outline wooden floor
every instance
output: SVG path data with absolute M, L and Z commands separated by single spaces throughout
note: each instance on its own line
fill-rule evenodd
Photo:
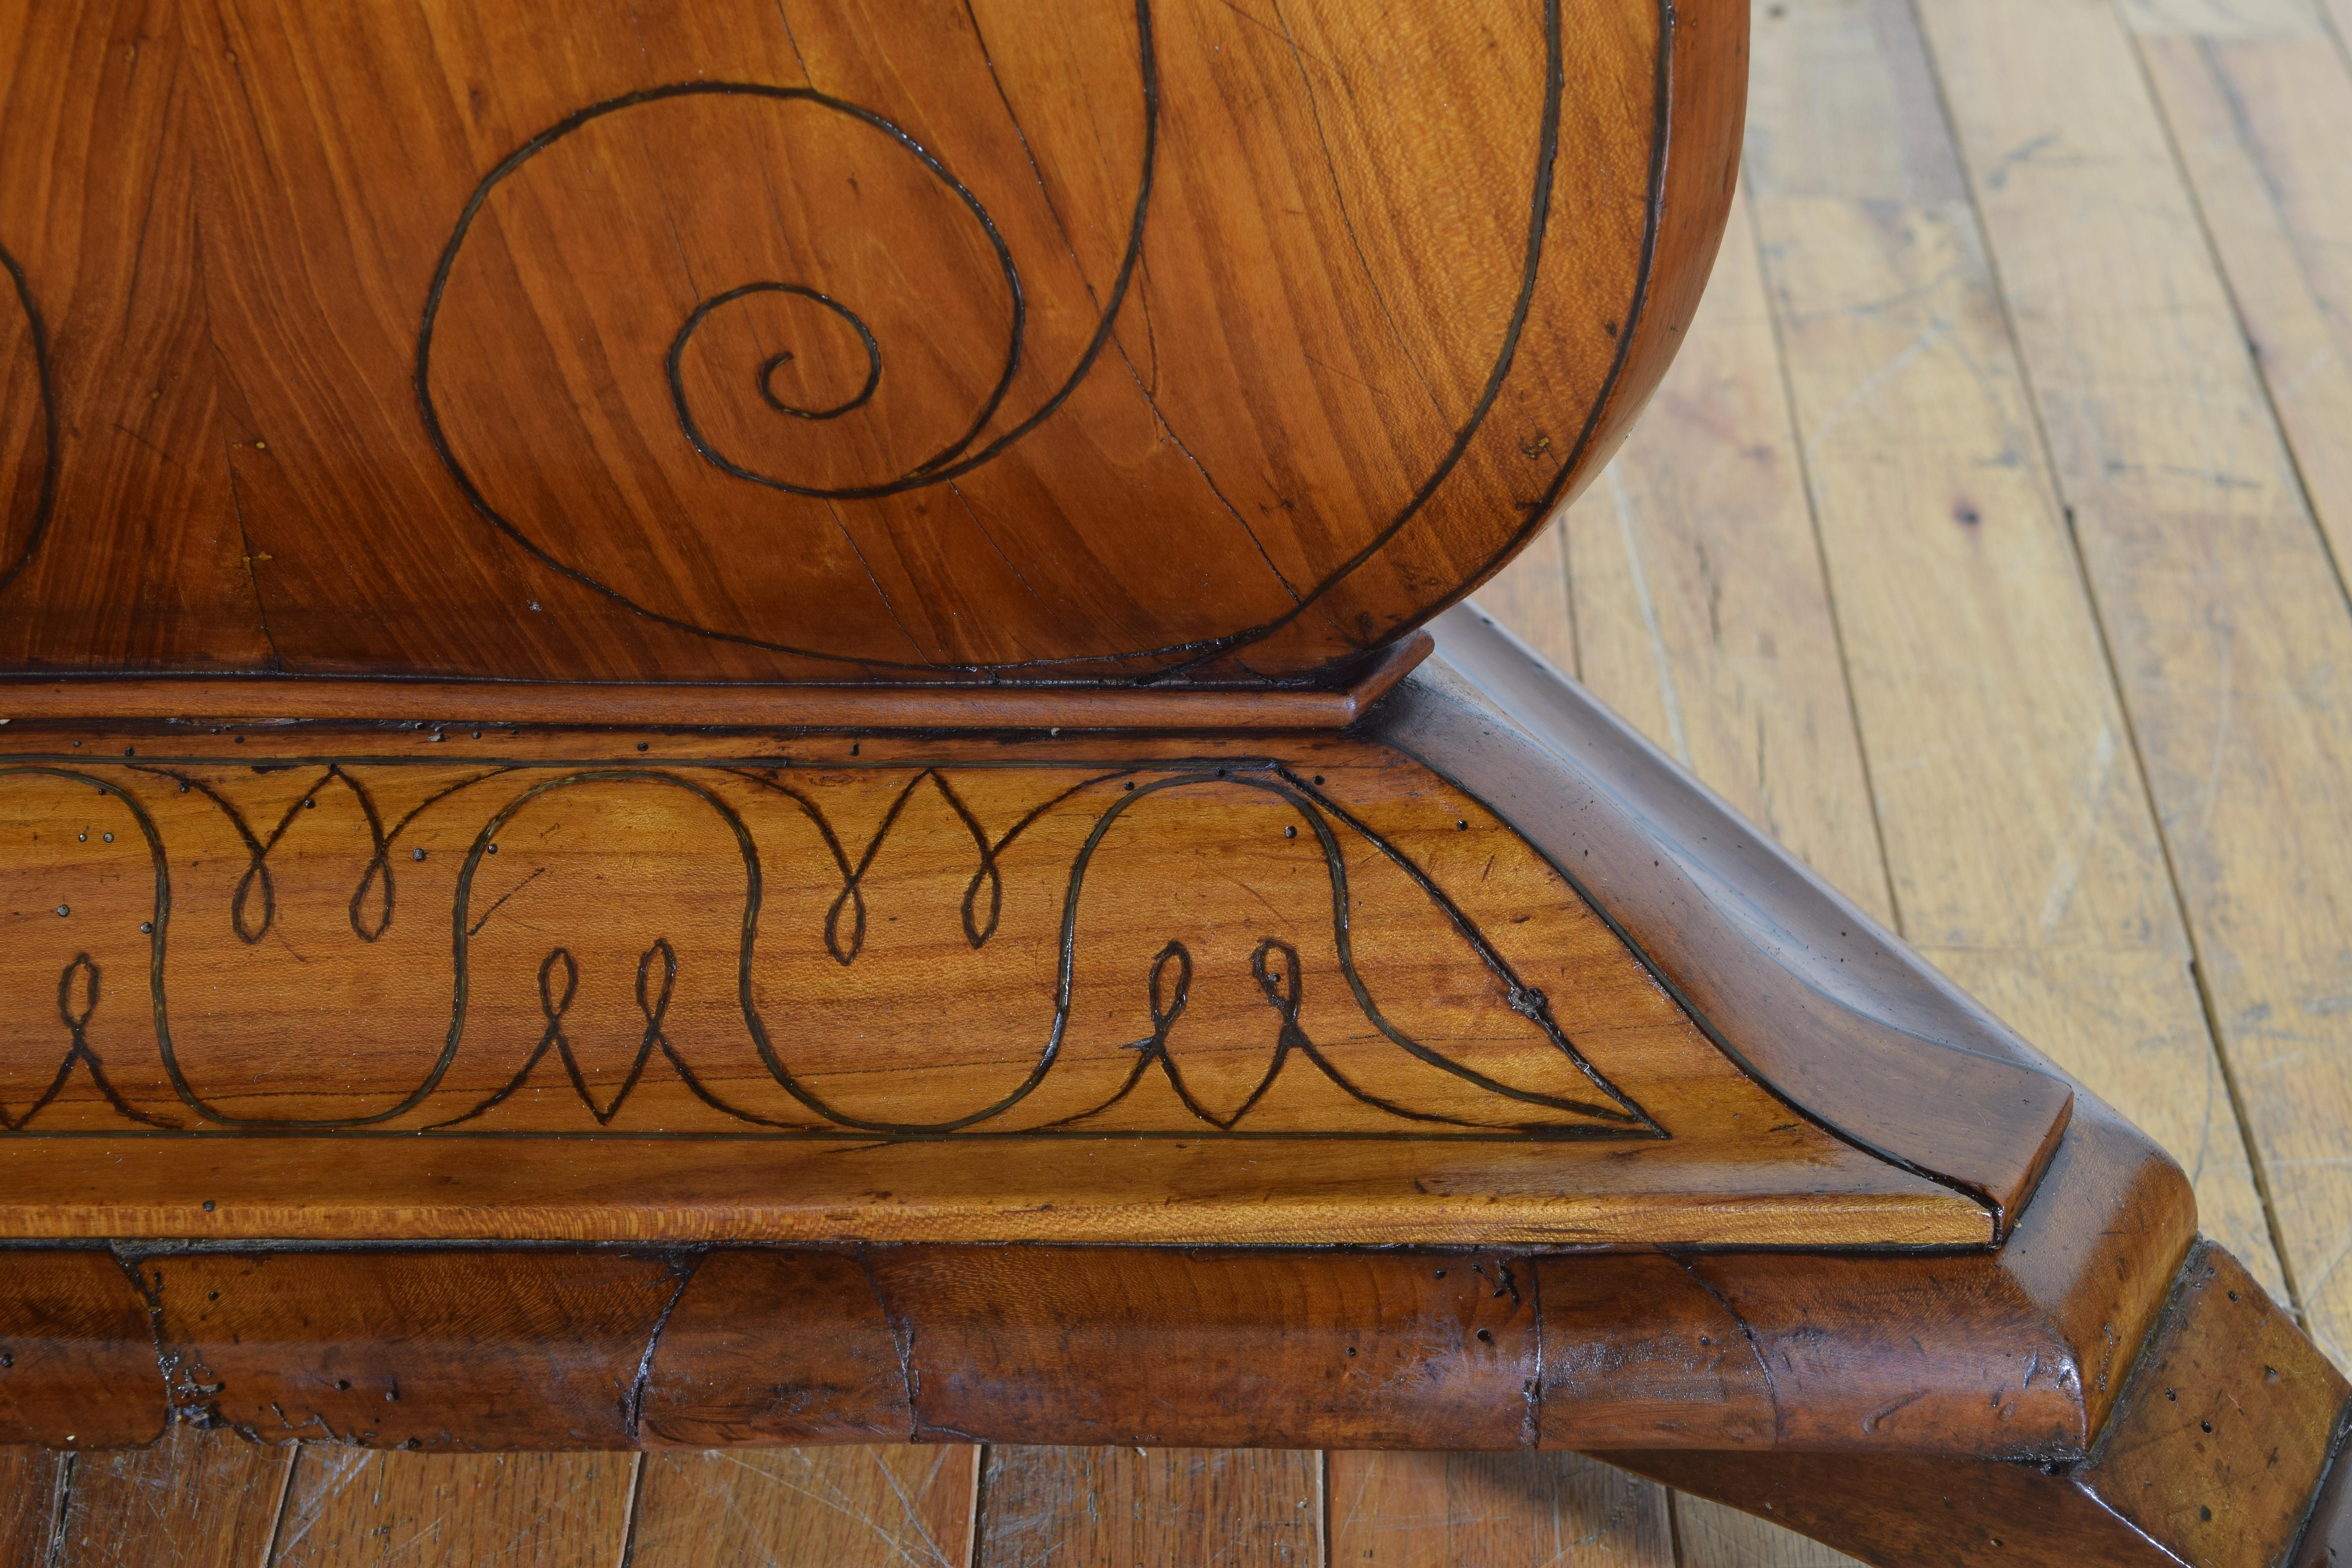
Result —
M 1759 0 L 1745 195 L 1699 325 L 1633 443 L 1566 521 L 1482 597 L 1522 632 L 2176 1152 L 2195 1176 L 2205 1221 L 2343 1363 L 2352 1339 L 2352 620 L 2341 563 L 2352 552 L 2352 0 Z M 35 1564 L 940 1564 L 1787 1565 L 1843 1561 L 1768 1527 L 1573 1458 L 954 1448 L 465 1458 L 276 1447 L 187 1432 L 151 1452 L 72 1460 L 0 1449 L 0 1561 Z

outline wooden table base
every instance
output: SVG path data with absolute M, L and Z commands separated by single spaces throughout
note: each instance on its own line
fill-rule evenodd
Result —
M 1344 733 L 983 738 L 884 732 L 383 730 L 18 723 L 5 736 L 11 942 L 0 1304 L 0 1438 L 80 1448 L 152 1442 L 171 1421 L 383 1447 L 577 1448 L 894 1441 L 1585 1450 L 1802 1529 L 1877 1562 L 2274 1563 L 2301 1537 L 2352 1390 L 2226 1254 L 2198 1239 L 2189 1184 L 2165 1155 L 1492 626 L 1467 610 L 1440 621 L 1437 656 Z M 20 1004 L 55 974 L 46 1025 Z
M 119 1245 L 13 1253 L 0 1287 L 0 1438 L 82 1448 L 153 1442 L 174 1419 L 268 1443 L 316 1439 L 404 1448 L 616 1448 L 913 1441 L 1359 1447 L 1570 1447 L 1756 1512 L 1879 1563 L 2217 1564 L 2326 1564 L 2352 1531 L 2339 1468 L 2352 1390 L 2224 1250 L 2196 1241 L 2133 1353 L 2129 1259 L 2171 1247 L 2188 1215 L 2177 1173 L 2133 1142 L 2113 1123 L 2077 1129 L 2021 1231 L 2001 1252 L 1906 1259 L 1794 1253 L 1628 1254 L 876 1247 L 803 1249 Z M 2103 1205 L 2125 1244 L 2085 1247 L 2082 1223 Z
M 877 0 L 231 7 L 60 0 L 0 16 L 0 1437 L 79 1449 L 152 1443 L 179 1423 L 386 1447 L 584 1449 L 903 1440 L 1595 1450 L 1891 1563 L 2315 1564 L 2346 1546 L 2345 1381 L 2199 1228 L 2182 1172 L 2000 1022 L 1463 601 L 1601 469 L 1689 327 L 1732 203 L 1749 26 L 1746 1 Z

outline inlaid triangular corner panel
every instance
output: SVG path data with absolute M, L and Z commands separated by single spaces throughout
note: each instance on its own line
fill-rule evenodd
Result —
M 389 1235 L 402 1222 L 449 1233 L 625 1236 L 692 1198 L 699 1224 L 742 1236 L 1034 1239 L 1982 1243 L 1983 1205 L 1863 1149 L 1742 1071 L 1549 861 L 1477 800 L 1376 741 L 1300 737 L 1274 753 L 1218 742 L 759 741 L 509 731 L 54 730 L 0 731 L 0 1157 L 7 1222 L 29 1232 Z M 104 1204 L 79 1199 L 75 1173 L 105 1165 Z

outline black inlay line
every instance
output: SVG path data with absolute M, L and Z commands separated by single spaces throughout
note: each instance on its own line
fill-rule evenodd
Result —
M 46 536 L 53 515 L 59 466 L 60 430 L 55 399 L 48 342 L 45 324 L 22 267 L 5 247 L 0 247 L 0 269 L 6 271 L 23 312 L 31 342 L 37 391 L 43 419 L 42 472 L 30 529 L 15 559 L 0 569 L 0 591 L 8 587 L 29 565 Z
M 1221 646 L 1170 668 L 1168 675 L 1179 675 L 1221 654 L 1257 642 L 1282 629 L 1360 567 L 1409 524 L 1452 474 L 1485 423 L 1511 373 L 1532 306 L 1547 241 L 1558 155 L 1564 86 L 1564 55 L 1560 0 L 1545 0 L 1546 87 L 1519 289 L 1501 348 L 1474 408 L 1441 460 L 1396 515 L 1369 541 L 1301 598 L 1299 604 L 1272 621 L 1215 640 Z M 1629 320 L 1608 378 L 1587 419 L 1588 436 L 1622 366 L 1632 327 Z M 1672 0 L 1658 0 L 1663 9 L 1670 13 Z M 1565 474 L 1576 459 L 1573 454 L 1560 470 Z M 1391 638 L 1412 629 L 1405 626 L 1390 634 Z M 1378 647 L 1382 639 L 1370 639 L 1364 647 Z
M 1101 811 L 1070 866 L 1060 922 L 1053 1018 L 1046 1041 L 1024 1081 L 995 1102 L 961 1117 L 933 1122 L 895 1122 L 854 1116 L 828 1103 L 783 1064 L 752 991 L 763 881 L 760 851 L 741 815 L 711 789 L 661 767 L 585 766 L 543 777 L 507 801 L 476 834 L 452 897 L 452 1019 L 440 1055 L 420 1085 L 388 1109 L 360 1116 L 305 1120 L 232 1116 L 199 1095 L 182 1072 L 172 1041 L 164 990 L 163 940 L 172 901 L 161 833 L 137 798 L 82 770 L 18 765 L 0 772 L 66 778 L 121 800 L 145 834 L 158 882 L 149 963 L 159 1050 L 176 1094 L 203 1119 L 229 1129 L 320 1131 L 372 1127 L 413 1110 L 438 1089 L 460 1051 L 471 984 L 469 945 L 504 900 L 469 922 L 472 882 L 501 830 L 530 805 L 556 791 L 618 784 L 681 789 L 711 811 L 731 832 L 746 875 L 736 985 L 744 1023 L 770 1078 L 808 1110 L 833 1125 L 890 1137 L 953 1134 L 1003 1114 L 1036 1089 L 1059 1058 L 1073 1004 L 1079 912 L 1087 868 L 1109 833 L 1136 804 L 1171 789 L 1226 785 L 1274 795 L 1307 824 L 1329 880 L 1335 954 L 1356 1005 L 1387 1039 L 1417 1059 L 1505 1100 L 1614 1124 L 1604 1135 L 1665 1137 L 1660 1127 L 1586 1061 L 1551 1019 L 1547 1005 L 1434 882 L 1383 837 L 1268 763 L 1230 762 L 1160 775 L 1137 787 L 1132 768 L 1097 774 L 1064 788 L 993 839 L 938 766 L 919 767 L 897 793 L 855 863 L 817 803 L 772 773 L 726 768 L 726 776 L 790 798 L 821 835 L 844 884 L 825 920 L 824 945 L 844 966 L 856 961 L 866 926 L 861 885 L 916 790 L 929 784 L 971 838 L 978 865 L 960 902 L 965 938 L 976 951 L 993 936 L 1003 910 L 1001 854 L 1053 808 L 1125 777 L 1127 786 Z M 1326 811 L 1408 873 L 1502 986 L 1508 1006 L 1535 1024 L 1614 1104 L 1605 1105 L 1510 1087 L 1412 1038 L 1381 1013 L 1356 963 L 1347 860 Z M 1049 1125 L 1064 1126 L 1115 1105 L 1156 1060 L 1184 1106 L 1222 1134 L 1259 1102 L 1294 1050 L 1357 1101 L 1402 1118 L 1469 1128 L 1498 1124 L 1422 1112 L 1373 1094 L 1343 1074 L 1301 1028 L 1302 972 L 1295 947 L 1267 937 L 1252 957 L 1252 972 L 1277 1021 L 1272 1064 L 1257 1089 L 1232 1117 L 1215 1115 L 1193 1096 L 1166 1046 L 1189 989 L 1192 959 L 1180 942 L 1165 946 L 1146 981 L 1154 1028 L 1125 1085 L 1104 1105 Z M 249 860 L 229 915 L 233 931 L 249 944 L 269 930 L 275 912 L 266 858 L 325 784 L 339 781 L 359 799 L 369 827 L 372 855 L 350 905 L 353 932 L 372 942 L 389 930 L 394 907 L 389 845 L 425 807 L 499 773 L 477 774 L 441 789 L 386 830 L 363 782 L 329 761 L 264 839 L 231 802 L 202 781 L 155 764 L 121 763 L 126 772 L 201 791 L 244 840 Z M 646 1024 L 630 1075 L 609 1104 L 597 1104 L 562 1025 L 577 990 L 578 963 L 561 946 L 548 952 L 538 972 L 544 1034 L 509 1083 L 439 1129 L 485 1114 L 518 1091 L 551 1050 L 601 1127 L 620 1110 L 657 1048 L 702 1102 L 745 1121 L 797 1132 L 817 1131 L 742 1110 L 712 1093 L 667 1039 L 664 1026 L 678 963 L 667 938 L 657 938 L 639 963 L 637 996 Z M 382 918 L 363 921 L 362 899 L 381 876 Z M 245 913 L 257 886 L 265 903 L 258 928 Z M 300 762 L 268 762 L 252 770 L 270 773 L 304 768 Z M 1559 1128 L 1521 1122 L 1510 1131 L 1551 1137 Z M 1172 1001 L 1167 994 L 1169 963 L 1180 963 Z M 97 971 L 88 977 L 94 1007 Z
M 1860 1152 L 1969 1199 L 1990 1212 L 1997 1233 L 2004 1219 L 1998 1201 L 1983 1189 L 1935 1171 L 1841 1124 L 1798 1098 L 1729 1039 L 1717 1024 L 1660 963 L 1564 858 L 1556 858 L 1530 839 L 1521 838 L 1529 850 L 1549 866 L 1603 923 L 1708 1042 L 1749 1080 L 1802 1121 Z M 1386 742 L 1475 801 L 1481 797 L 1416 748 L 1391 736 Z M 1904 1029 L 1908 1037 L 1949 1050 L 1943 1043 Z M 1799 977 L 1803 984 L 1843 1010 L 1845 1005 Z
M 772 773 L 795 772 L 802 773 L 915 772 L 929 768 L 963 772 L 1019 772 L 1101 770 L 1113 776 L 1130 771 L 1194 772 L 1220 767 L 1260 772 L 1283 765 L 1262 754 L 1220 756 L 1183 753 L 1147 759 L 1057 756 L 1043 760 L 1021 757 L 793 759 L 784 756 L 701 757 L 603 756 L 526 758 L 425 754 L 336 753 L 274 756 L 258 764 L 251 755 L 176 756 L 167 760 L 176 767 L 213 767 L 242 773 L 276 773 L 301 767 L 484 767 L 484 772 L 430 796 L 390 832 L 396 834 L 425 808 L 455 792 L 506 773 L 627 765 L 754 773 L 764 779 Z M 180 779 L 180 775 L 155 761 L 107 761 L 81 753 L 26 752 L 0 755 L 5 763 L 68 766 L 109 766 Z
M 168 858 L 157 827 L 143 805 L 125 790 L 96 775 L 76 768 L 20 764 L 0 766 L 0 779 L 15 776 L 42 776 L 94 787 L 100 795 L 119 799 L 141 831 L 150 855 L 154 879 L 152 916 L 149 924 L 150 991 L 160 1055 L 174 1089 L 184 1103 L 202 1116 L 205 1112 L 185 1082 L 172 1051 L 163 988 L 165 942 L 172 906 Z
M 793 1128 L 784 1131 L 596 1130 L 312 1128 L 284 1126 L 186 1128 L 140 1133 L 78 1129 L 35 1130 L 16 1136 L 44 1139 L 121 1141 L 127 1136 L 148 1142 L 181 1139 L 291 1139 L 333 1141 L 488 1140 L 492 1141 L 583 1142 L 832 1143 L 850 1146 L 841 1152 L 902 1145 L 1015 1142 L 1040 1140 L 1102 1144 L 1128 1142 L 1221 1144 L 1234 1142 L 1517 1144 L 1626 1141 L 1627 1134 L 1614 1127 L 1564 1123 L 1532 1128 L 1454 1133 L 1411 1131 L 1302 1130 L 1213 1131 L 1198 1129 L 1072 1129 L 1054 1125 L 1024 1130 L 976 1130 L 942 1133 L 887 1133 L 843 1129 Z M 15 1244 L 0 1237 L 0 1252 Z M 45 1247 L 68 1244 L 42 1241 Z
M 754 293 L 777 292 L 808 299 L 838 315 L 858 333 L 867 359 L 867 372 L 860 389 L 843 402 L 822 408 L 804 408 L 783 401 L 773 390 L 773 374 L 797 356 L 791 351 L 782 351 L 764 359 L 756 374 L 757 390 L 770 407 L 787 416 L 812 421 L 829 421 L 866 405 L 879 386 L 882 366 L 878 343 L 867 324 L 853 311 L 817 290 L 798 285 L 774 282 L 753 282 L 721 294 L 698 305 L 674 342 L 669 360 L 674 386 L 677 383 L 679 353 L 693 331 L 711 310 Z
M 1285 780 L 1378 848 L 1430 898 L 1488 968 L 1506 983 L 1510 1008 L 1534 1024 L 1601 1090 L 1630 1116 L 1638 1120 L 1658 1136 L 1666 1136 L 1664 1129 L 1603 1077 L 1559 1026 L 1544 993 L 1528 984 L 1454 900 L 1425 871 L 1381 835 L 1286 767 L 1278 771 Z M 1378 1022 L 1378 1014 L 1364 996 L 1366 1012 Z
M 1540 276 L 1557 174 L 1565 67 L 1560 0 L 1545 2 L 1546 76 L 1520 284 L 1501 346 L 1469 416 L 1412 497 L 1371 538 L 1310 588 L 1302 592 L 1267 561 L 1293 604 L 1278 616 L 1241 630 L 1149 647 L 1019 660 L 916 663 L 835 653 L 710 627 L 648 607 L 552 554 L 492 506 L 446 437 L 431 392 L 431 342 L 440 302 L 470 226 L 498 184 L 549 146 L 596 118 L 647 101 L 728 93 L 810 102 L 863 121 L 895 140 L 959 195 L 981 224 L 1006 276 L 1013 310 L 1007 363 L 981 418 L 961 438 L 895 479 L 874 485 L 824 488 L 797 485 L 743 468 L 707 445 L 687 407 L 677 363 L 686 339 L 716 301 L 701 306 L 671 346 L 670 387 L 685 433 L 707 459 L 740 478 L 793 493 L 838 500 L 871 499 L 957 479 L 996 458 L 1054 415 L 1088 374 L 1108 343 L 1139 268 L 1158 152 L 1160 100 L 1150 0 L 1136 0 L 1140 88 L 1145 111 L 1145 144 L 1125 254 L 1091 338 L 1072 373 L 1038 409 L 975 452 L 968 450 L 1000 407 L 1018 363 L 1026 309 L 1014 260 L 984 205 L 908 132 L 874 111 L 810 89 L 739 82 L 686 82 L 641 90 L 581 110 L 525 143 L 484 178 L 463 211 L 429 287 L 418 346 L 415 382 L 427 436 L 473 508 L 541 563 L 650 620 L 693 635 L 800 658 L 878 669 L 997 673 L 1142 660 L 1171 662 L 1120 683 L 1146 686 L 1181 680 L 1195 669 L 1276 634 L 1310 608 L 1330 619 L 1319 602 L 1410 525 L 1453 474 L 1490 414 L 1513 370 Z M 1611 366 L 1579 437 L 1528 522 L 1487 562 L 1489 567 L 1535 531 L 1586 451 L 1622 375 L 1654 262 L 1664 163 L 1668 63 L 1673 26 L 1672 0 L 1660 0 L 1659 94 L 1654 107 L 1650 210 L 1634 297 Z M 1408 624 L 1366 637 L 1348 658 L 1381 647 L 1411 629 Z M 721 298 L 779 288 L 805 292 L 847 316 L 847 308 L 796 285 L 752 284 Z M 772 356 L 761 366 L 759 391 L 774 403 L 766 381 L 777 363 Z M 880 349 L 875 344 L 871 370 L 878 377 Z
M 299 811 L 310 807 L 321 785 L 338 781 L 353 795 L 368 825 L 373 848 L 370 862 L 349 902 L 352 929 L 362 941 L 373 942 L 389 929 L 394 913 L 394 884 L 390 856 L 397 837 L 423 811 L 462 790 L 511 770 L 499 766 L 429 794 L 387 831 L 370 790 L 344 768 L 362 764 L 359 759 L 290 759 L 257 764 L 245 758 L 228 765 L 268 773 L 315 765 L 325 770 L 287 810 L 266 840 L 257 837 L 239 808 L 200 777 L 177 769 L 204 763 L 172 758 L 176 766 L 157 763 L 120 763 L 130 772 L 173 780 L 184 794 L 192 790 L 206 797 L 227 819 L 246 847 L 249 865 L 232 897 L 232 927 L 247 946 L 260 943 L 275 923 L 274 884 L 266 861 Z M 380 887 L 380 911 L 372 927 L 363 922 L 362 910 L 372 887 Z M 246 913 L 257 887 L 262 896 L 262 916 L 257 925 L 249 924 Z
M 841 655 L 706 627 L 652 609 L 554 556 L 493 506 L 447 440 L 432 393 L 432 342 L 441 302 L 470 227 L 498 185 L 545 149 L 598 118 L 642 104 L 680 98 L 722 95 L 806 102 L 859 121 L 895 141 L 961 200 L 984 232 L 1006 281 L 1012 313 L 1005 363 L 978 416 L 962 435 L 897 479 L 878 485 L 824 488 L 796 485 L 740 466 L 710 447 L 693 419 L 682 386 L 680 359 L 687 339 L 717 304 L 765 289 L 782 289 L 815 299 L 856 325 L 869 345 L 870 375 L 863 403 L 881 376 L 880 348 L 849 308 L 799 285 L 751 284 L 700 305 L 673 342 L 666 367 L 676 410 L 686 436 L 706 459 L 736 477 L 791 493 L 837 500 L 878 498 L 956 479 L 995 458 L 1054 415 L 1091 369 L 1112 331 L 1139 258 L 1157 154 L 1160 100 L 1150 0 L 1136 0 L 1140 87 L 1147 118 L 1142 165 L 1121 269 L 1087 347 L 1068 377 L 1040 406 L 975 454 L 968 450 L 1001 408 L 1019 367 L 1027 310 L 1013 258 L 983 204 L 909 133 L 878 113 L 814 89 L 744 82 L 683 82 L 626 94 L 582 109 L 530 140 L 487 174 L 466 204 L 428 287 L 416 352 L 415 386 L 428 438 L 473 508 L 541 563 L 656 623 L 717 639 L 824 661 L 897 669 L 929 668 L 929 665 Z M 1062 660 L 1024 661 L 1020 666 L 958 665 L 957 668 L 1030 668 L 1044 663 L 1094 663 L 1124 656 L 1088 655 Z M 766 396 L 773 360 L 761 368 L 760 390 Z
M 100 1001 L 100 970 L 86 951 L 79 953 L 61 969 L 57 993 L 58 1013 L 68 1034 L 68 1047 L 48 1086 L 23 1113 L 14 1115 L 0 1104 L 0 1131 L 17 1132 L 62 1092 L 77 1062 L 82 1063 L 110 1108 L 125 1118 L 155 1129 L 176 1130 L 180 1123 L 140 1110 L 129 1103 L 107 1077 L 101 1059 L 87 1041 L 87 1027 Z
M 634 1092 L 656 1048 L 692 1094 L 710 1108 L 741 1121 L 788 1131 L 814 1131 L 794 1123 L 781 1122 L 735 1107 L 708 1089 L 667 1037 L 663 1026 L 676 982 L 677 964 L 675 950 L 666 938 L 657 938 L 639 961 L 635 992 L 636 1005 L 646 1024 L 636 1052 L 622 1084 L 607 1102 L 599 1106 L 562 1022 L 578 991 L 578 964 L 567 948 L 552 948 L 541 965 L 538 979 L 541 1013 L 548 1025 L 540 1041 L 510 1082 L 465 1112 L 420 1130 L 427 1132 L 441 1131 L 483 1116 L 524 1087 L 551 1046 L 558 1054 L 572 1090 L 600 1127 L 609 1127 Z M 658 991 L 649 994 L 649 977 L 657 958 L 662 965 Z M 564 976 L 560 996 L 551 988 L 550 979 L 560 964 Z
M 1665 184 L 1670 152 L 1673 42 L 1678 22 L 1673 0 L 1658 0 L 1659 29 L 1654 77 L 1654 103 L 1647 212 L 1635 282 L 1618 336 L 1611 367 L 1577 437 L 1540 498 L 1530 505 L 1527 521 L 1507 542 L 1486 558 L 1466 581 L 1480 583 L 1550 522 L 1566 487 L 1590 449 L 1628 363 L 1636 331 L 1646 316 L 1665 200 Z M 1464 588 L 1441 600 L 1429 614 L 1433 616 L 1466 598 L 1471 590 Z M 1412 627 L 1405 626 L 1375 644 L 1376 647 L 1407 635 Z
M 1043 204 L 1090 300 L 1100 308 L 1100 300 L 1091 279 L 1087 278 L 1069 226 L 1045 178 L 1044 173 L 999 72 L 971 0 L 964 0 L 964 9 L 1007 120 L 1020 142 Z M 1296 603 L 1300 595 L 1242 512 L 1231 502 L 1206 467 L 1178 433 L 1158 403 L 1155 386 L 1146 382 L 1124 346 L 1113 337 L 1112 343 L 1164 433 L 1193 467 L 1216 500 L 1244 531 L 1284 592 Z M 1135 292 L 1150 333 L 1148 293 L 1140 288 Z M 1139 268 L 1148 283 L 1148 268 Z

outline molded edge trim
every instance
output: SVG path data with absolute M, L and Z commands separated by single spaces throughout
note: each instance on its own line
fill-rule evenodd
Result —
M 1472 605 L 1436 621 L 1439 656 L 1378 710 L 1368 730 L 1480 800 L 1548 858 L 1627 942 L 1720 1047 L 1798 1110 L 1873 1154 L 1973 1195 L 1991 1211 L 1996 1244 L 2013 1226 L 2067 1124 L 2078 1088 L 2063 1072 L 1592 698 Z
M 1334 687 L 1159 686 L 1150 688 L 963 683 L 838 685 L 538 682 L 288 675 L 0 677 L 0 723 L 12 720 L 333 721 L 848 731 L 1112 731 L 1252 732 L 1341 730 L 1357 721 L 1430 653 L 1433 643 L 1426 631 L 1405 637 L 1345 674 L 1347 684 Z

